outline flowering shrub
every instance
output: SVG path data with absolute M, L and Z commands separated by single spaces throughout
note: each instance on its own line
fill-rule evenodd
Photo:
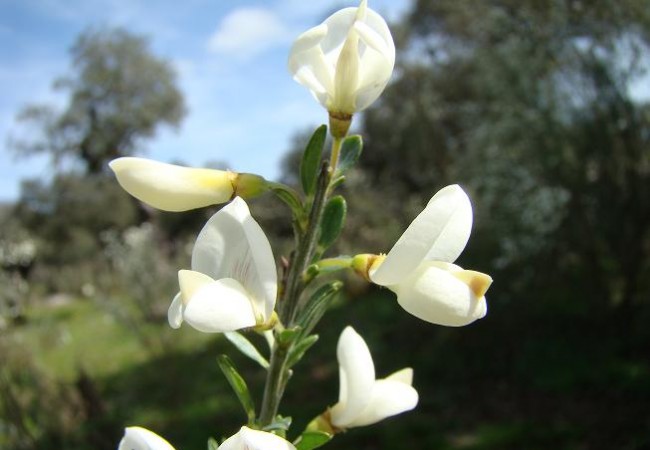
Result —
M 208 220 L 193 246 L 191 268 L 178 271 L 179 292 L 172 298 L 167 317 L 172 329 L 186 324 L 203 333 L 224 333 L 239 351 L 259 364 L 267 375 L 260 409 L 256 408 L 246 383 L 228 356 L 222 354 L 218 363 L 242 405 L 248 419 L 240 431 L 220 444 L 210 440 L 210 449 L 287 449 L 310 450 L 326 444 L 337 434 L 351 428 L 368 425 L 417 407 L 418 397 L 410 367 L 377 380 L 370 350 L 361 336 L 349 326 L 342 332 L 337 349 L 340 377 L 339 398 L 298 433 L 291 429 L 291 419 L 279 414 L 281 399 L 295 366 L 317 340 L 316 327 L 343 285 L 340 281 L 324 281 L 323 276 L 350 268 L 365 279 L 395 292 L 397 302 L 409 313 L 430 323 L 446 326 L 464 326 L 487 315 L 485 294 L 492 281 L 488 275 L 452 264 L 469 241 L 473 217 L 470 199 L 459 185 L 447 186 L 436 193 L 387 254 L 364 253 L 324 257 L 343 229 L 347 210 L 346 198 L 335 193 L 361 155 L 362 137 L 347 135 L 354 114 L 376 101 L 388 82 L 395 62 L 395 47 L 386 22 L 362 0 L 358 8 L 346 8 L 333 14 L 325 22 L 301 35 L 290 50 L 289 68 L 297 82 L 305 86 L 328 111 L 332 147 L 329 155 L 322 155 L 328 126 L 318 127 L 305 149 L 300 166 L 301 191 L 256 175 L 195 168 L 185 168 L 139 158 L 121 158 L 110 163 L 122 187 L 137 198 L 154 207 L 169 211 L 182 211 L 219 203 L 228 203 Z M 287 204 L 294 230 L 296 246 L 279 274 L 268 238 L 250 212 L 245 200 L 269 192 Z M 129 427 L 118 449 L 122 450 L 173 449 L 167 441 L 145 428 Z M 269 355 L 264 355 L 245 335 L 251 333 L 263 333 L 269 344 Z

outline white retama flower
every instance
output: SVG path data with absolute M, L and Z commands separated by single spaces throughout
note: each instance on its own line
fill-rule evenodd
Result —
M 402 369 L 383 379 L 376 380 L 374 365 L 368 346 L 363 339 L 352 327 L 348 326 L 343 331 L 338 341 L 337 354 L 339 365 L 340 381 L 339 402 L 330 409 L 330 418 L 332 425 L 341 429 L 369 425 L 389 417 L 415 408 L 418 402 L 418 393 L 412 386 L 413 371 L 409 368 Z
M 463 326 L 485 316 L 487 312 L 487 303 L 484 295 L 492 282 L 492 277 L 482 273 L 463 269 L 453 264 L 467 244 L 472 228 L 473 216 L 471 203 L 467 195 L 459 185 L 451 185 L 442 189 L 434 195 L 425 208 L 414 220 L 385 257 L 378 257 L 368 272 L 370 280 L 375 283 L 387 287 L 396 293 L 398 302 L 406 311 L 425 321 L 446 326 Z
M 174 450 L 173 446 L 163 438 L 151 431 L 141 427 L 126 427 L 124 436 L 118 446 L 118 450 Z
M 108 163 L 122 188 L 139 200 L 161 210 L 177 212 L 228 202 L 234 196 L 237 173 L 213 169 L 185 167 L 137 157 L 120 157 Z
M 272 433 L 262 431 L 254 430 L 244 426 L 239 432 L 224 441 L 218 448 L 220 450 L 295 450 L 294 445 L 282 438 Z
M 393 71 L 395 60 L 395 46 L 389 29 L 385 21 L 378 13 L 367 7 L 367 0 L 362 0 L 358 8 L 352 7 L 340 10 L 329 17 L 321 24 L 307 31 L 298 37 L 291 48 L 288 64 L 289 69 L 296 81 L 309 89 L 315 98 L 333 115 L 351 115 L 366 108 L 377 99 L 387 84 Z
M 268 325 L 271 321 L 277 296 L 277 276 L 276 267 L 269 241 L 260 226 L 252 217 L 245 201 L 238 197 L 211 217 L 198 236 L 192 252 L 191 270 L 179 270 L 180 293 L 175 296 L 168 312 L 169 324 L 178 329 L 183 321 L 202 332 L 225 332 L 256 326 Z

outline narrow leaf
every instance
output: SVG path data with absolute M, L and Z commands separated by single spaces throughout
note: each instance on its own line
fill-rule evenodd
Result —
M 333 435 L 320 431 L 305 431 L 294 443 L 297 450 L 312 450 L 321 447 L 332 439 Z
M 298 195 L 294 190 L 287 186 L 281 183 L 269 183 L 271 189 L 274 194 L 290 208 L 292 212 L 294 217 L 301 221 L 305 213 L 303 208 L 302 203 Z
M 343 283 L 339 281 L 334 281 L 320 287 L 312 295 L 298 320 L 299 325 L 303 331 L 303 336 L 311 332 L 311 331 L 320 320 L 331 304 L 342 287 Z
M 256 348 L 245 336 L 235 330 L 230 332 L 225 332 L 225 337 L 243 354 L 259 364 L 265 369 L 268 369 L 269 363 L 261 354 Z
M 247 386 L 243 378 L 236 369 L 233 363 L 227 355 L 220 355 L 218 358 L 218 364 L 227 380 L 237 396 L 247 415 L 250 424 L 255 418 L 255 409 L 254 404 Z
M 345 138 L 341 146 L 339 160 L 337 168 L 337 172 L 341 174 L 350 169 L 358 160 L 362 151 L 363 145 L 361 136 L 356 135 Z
M 210 437 L 207 442 L 207 449 L 210 450 L 218 450 L 219 445 L 217 440 L 211 437 Z
M 291 344 L 294 340 L 300 333 L 301 331 L 300 327 L 292 327 L 294 328 L 289 328 L 282 331 L 277 335 L 277 344 L 284 346 Z
M 324 145 L 327 133 L 327 125 L 321 125 L 314 133 L 306 147 L 301 160 L 300 171 L 301 184 L 306 195 L 312 195 L 315 189 Z
M 319 337 L 318 335 L 311 335 L 304 338 L 295 345 L 291 350 L 288 357 L 287 362 L 287 367 L 291 367 L 301 360 L 304 355 L 307 351 L 310 348 L 318 341 Z
M 331 198 L 325 207 L 321 223 L 321 228 L 318 245 L 322 252 L 323 251 L 333 244 L 339 236 L 344 226 L 347 210 L 347 205 L 345 200 L 342 196 L 338 195 Z

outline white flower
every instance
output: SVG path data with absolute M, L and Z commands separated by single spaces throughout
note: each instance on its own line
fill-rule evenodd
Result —
M 153 432 L 141 427 L 126 427 L 124 436 L 120 442 L 117 450 L 174 450 L 173 446 L 163 438 Z
M 471 203 L 466 193 L 456 184 L 444 188 L 434 195 L 426 207 L 414 220 L 386 256 L 378 258 L 368 272 L 370 280 L 377 284 L 388 287 L 396 293 L 399 304 L 408 312 L 428 322 L 449 326 L 463 326 L 485 316 L 487 312 L 487 305 L 484 295 L 492 282 L 492 278 L 482 273 L 463 269 L 451 263 L 456 260 L 465 247 L 471 232 L 473 217 Z
M 192 254 L 191 270 L 179 270 L 180 292 L 173 300 L 168 312 L 168 319 L 171 326 L 177 329 L 184 320 L 197 330 L 205 332 L 226 332 L 270 323 L 277 295 L 277 276 L 276 267 L 269 241 L 259 225 L 252 217 L 246 202 L 237 196 L 232 202 L 213 215 L 198 235 Z
M 341 334 L 337 348 L 337 356 L 339 364 L 340 381 L 339 402 L 330 409 L 330 418 L 332 425 L 342 429 L 372 424 L 394 415 L 413 409 L 417 405 L 418 399 L 417 391 L 412 387 L 413 370 L 409 368 L 403 369 L 381 380 L 376 380 L 373 360 L 364 339 L 349 325 Z
M 223 442 L 218 448 L 220 450 L 295 450 L 295 448 L 291 443 L 280 437 L 271 433 L 251 429 L 243 426 L 240 431 Z
M 114 172 L 120 185 L 130 194 L 143 202 L 161 210 L 170 211 L 182 211 L 228 202 L 233 196 L 235 192 L 235 184 L 238 174 L 232 172 L 213 169 L 197 168 L 192 168 L 169 164 L 143 158 L 131 157 L 121 157 L 110 162 L 109 166 Z
M 296 81 L 309 89 L 316 99 L 332 114 L 351 115 L 367 107 L 378 98 L 388 82 L 392 73 L 395 61 L 395 46 L 389 29 L 384 19 L 377 13 L 367 7 L 367 0 L 362 0 L 358 8 L 351 7 L 340 10 L 329 17 L 320 25 L 309 30 L 298 37 L 291 49 L 288 64 L 289 69 Z

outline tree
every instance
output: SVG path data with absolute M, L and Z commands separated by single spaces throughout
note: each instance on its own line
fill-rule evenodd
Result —
M 122 29 L 90 29 L 81 34 L 71 49 L 74 73 L 54 81 L 53 88 L 69 92 L 68 103 L 63 111 L 57 112 L 50 105 L 28 105 L 18 116 L 19 121 L 32 123 L 40 127 L 40 138 L 33 140 L 19 140 L 12 142 L 19 154 L 49 153 L 55 163 L 66 157 L 82 163 L 86 173 L 95 174 L 103 171 L 108 161 L 117 157 L 131 154 L 138 151 L 144 139 L 152 137 L 160 125 L 177 126 L 186 112 L 182 95 L 176 86 L 176 75 L 169 63 L 152 54 L 147 39 Z

